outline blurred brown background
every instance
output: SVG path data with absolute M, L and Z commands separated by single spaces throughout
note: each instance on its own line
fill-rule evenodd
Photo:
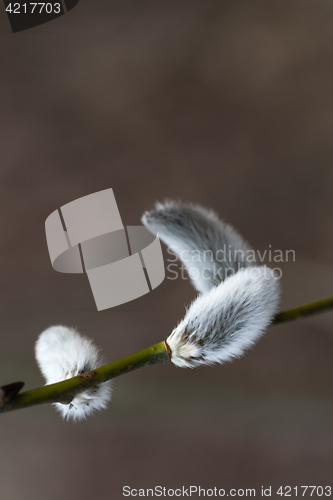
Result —
M 333 294 L 333 3 L 329 0 L 161 0 L 81 1 L 75 9 L 53 22 L 15 35 L 10 33 L 5 13 L 1 10 L 1 150 L 0 180 L 1 280 L 0 299 L 1 317 L 0 384 L 24 379 L 28 389 L 43 384 L 34 359 L 34 343 L 40 331 L 57 322 L 77 327 L 101 346 L 110 362 L 165 338 L 183 315 L 195 293 L 188 281 L 166 279 L 157 290 L 135 301 L 98 313 L 86 277 L 56 273 L 51 266 L 45 241 L 44 220 L 55 208 L 80 197 L 112 186 L 125 225 L 139 225 L 142 212 L 160 198 L 180 198 L 212 207 L 243 234 L 256 249 L 295 249 L 297 262 L 283 265 L 283 308 Z M 224 488 L 251 488 L 289 486 L 332 484 L 333 456 L 333 403 L 332 399 L 333 312 L 271 329 L 254 350 L 233 364 L 193 370 L 164 366 L 134 372 L 114 381 L 114 396 L 108 410 L 80 424 L 63 423 L 50 405 L 1 415 L 0 440 L 0 492 L 2 500 L 122 499 L 122 487 L 145 488 L 161 485 L 171 488 L 193 485 Z

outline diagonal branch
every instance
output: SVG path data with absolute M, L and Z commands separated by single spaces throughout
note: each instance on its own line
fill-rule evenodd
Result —
M 42 404 L 59 402 L 68 405 L 76 394 L 88 388 L 140 368 L 151 366 L 168 362 L 171 359 L 169 346 L 163 341 L 129 356 L 103 366 L 91 371 L 63 381 L 24 392 L 15 396 L 11 399 L 6 398 L 1 396 L 1 387 L 0 390 L 0 413 Z M 333 297 L 330 297 L 281 312 L 274 319 L 272 325 L 276 325 L 293 320 L 333 309 Z
M 75 377 L 53 384 L 48 385 L 19 394 L 8 402 L 0 403 L 0 413 L 45 403 L 49 403 L 60 402 L 64 404 L 69 404 L 76 394 L 88 388 L 132 371 L 147 366 L 164 363 L 170 360 L 169 352 L 164 341 L 152 346 L 126 357 Z
M 275 325 L 286 322 L 327 311 L 333 308 L 333 297 L 329 297 L 324 299 L 293 308 L 282 312 L 276 315 L 273 321 L 273 325 Z

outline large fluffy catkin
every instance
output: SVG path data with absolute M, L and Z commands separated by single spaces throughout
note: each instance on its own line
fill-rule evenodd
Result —
M 143 214 L 142 221 L 145 226 L 152 231 L 157 233 L 160 239 L 181 259 L 187 270 L 194 286 L 200 293 L 205 292 L 218 285 L 227 277 L 233 274 L 242 268 L 255 265 L 254 258 L 254 252 L 249 253 L 250 247 L 234 228 L 220 220 L 213 211 L 197 205 L 169 200 L 163 203 L 157 203 L 154 209 Z
M 36 343 L 35 350 L 36 358 L 41 371 L 46 380 L 46 384 L 52 384 L 78 375 L 94 369 L 102 365 L 100 357 L 99 350 L 90 339 L 82 336 L 73 329 L 62 326 L 53 326 L 41 333 Z M 56 408 L 60 411 L 63 417 L 68 419 L 79 420 L 88 416 L 96 410 L 105 408 L 111 396 L 111 391 L 110 382 L 105 382 L 96 385 L 76 395 L 70 404 L 55 403 Z
M 194 367 L 216 363 L 222 363 L 241 356 L 245 350 L 252 346 L 270 324 L 278 308 L 280 291 L 279 282 L 272 269 L 265 266 L 242 269 L 234 275 L 229 277 L 218 286 L 199 296 L 190 306 L 184 318 L 166 340 L 171 350 L 171 361 L 176 365 L 182 367 Z
M 168 337 L 167 342 L 171 350 L 171 360 L 175 365 L 183 367 L 195 367 L 203 364 L 222 363 L 240 356 L 259 338 L 269 325 L 278 309 L 280 290 L 279 282 L 273 271 L 266 266 L 256 267 L 254 260 L 254 252 L 233 227 L 220 220 L 214 212 L 197 205 L 173 201 L 167 201 L 163 203 L 157 203 L 154 209 L 145 213 L 142 218 L 143 223 L 151 230 L 158 233 L 159 237 L 177 254 L 186 267 L 194 286 L 201 294 L 190 306 L 184 318 Z

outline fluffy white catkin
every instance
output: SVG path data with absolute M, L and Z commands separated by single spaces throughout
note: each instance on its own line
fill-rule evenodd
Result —
M 62 326 L 53 326 L 41 333 L 36 343 L 35 350 L 36 358 L 41 371 L 46 380 L 46 384 L 52 384 L 78 375 L 94 369 L 102 365 L 98 348 L 94 344 L 91 340 L 82 336 L 73 329 Z M 77 394 L 70 404 L 55 403 L 56 408 L 60 411 L 63 417 L 68 419 L 79 420 L 85 418 L 96 410 L 104 409 L 111 397 L 111 388 L 109 382 L 104 382 Z
M 212 211 L 197 205 L 169 200 L 163 203 L 157 203 L 154 209 L 143 214 L 142 221 L 145 226 L 152 231 L 157 233 L 160 238 L 181 259 L 187 270 L 194 286 L 200 292 L 205 292 L 218 285 L 226 278 L 242 268 L 255 265 L 254 258 L 254 252 L 249 253 L 250 247 L 232 226 L 225 223 Z
M 241 356 L 246 349 L 253 345 L 269 325 L 278 308 L 279 296 L 279 281 L 274 275 L 273 270 L 265 266 L 240 269 L 235 275 L 229 277 L 218 286 L 199 296 L 190 306 L 184 318 L 168 337 L 167 342 L 171 350 L 171 362 L 180 367 L 194 367 L 216 363 L 222 363 Z

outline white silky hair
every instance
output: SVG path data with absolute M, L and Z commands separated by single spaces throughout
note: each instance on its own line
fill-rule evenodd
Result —
M 197 291 L 203 293 L 218 285 L 227 277 L 233 274 L 240 269 L 255 265 L 254 258 L 254 252 L 248 253 L 251 248 L 248 244 L 232 226 L 220 220 L 214 211 L 189 203 L 184 203 L 177 201 L 168 200 L 163 203 L 156 203 L 155 209 L 145 212 L 142 217 L 143 224 L 151 231 L 157 233 L 160 239 L 181 259 L 187 270 L 193 284 Z
M 239 357 L 258 340 L 269 325 L 278 309 L 280 291 L 278 280 L 273 270 L 265 266 L 240 269 L 235 275 L 229 277 L 218 286 L 199 296 L 190 306 L 184 318 L 166 340 L 171 350 L 171 362 L 180 367 L 194 367 L 216 363 L 223 363 Z
M 214 212 L 198 205 L 169 200 L 163 203 L 157 203 L 154 209 L 143 214 L 142 221 L 146 227 L 157 234 L 180 258 L 188 271 L 194 286 L 201 294 L 190 306 L 184 318 L 167 339 L 171 352 L 171 360 L 176 366 L 192 368 L 203 364 L 222 363 L 240 356 L 259 339 L 271 322 L 278 309 L 280 294 L 280 284 L 272 269 L 265 266 L 257 267 L 253 261 L 254 252 L 250 253 L 251 248 L 233 227 L 220 220 Z M 222 249 L 224 260 L 218 257 Z M 207 252 L 211 258 L 206 260 Z
M 42 373 L 46 380 L 46 384 L 52 384 L 85 373 L 101 366 L 102 362 L 99 350 L 91 340 L 81 335 L 74 329 L 62 326 L 52 326 L 41 333 L 36 343 L 35 350 L 36 359 Z M 70 404 L 53 403 L 60 412 L 63 418 L 77 420 L 83 419 L 92 414 L 96 410 L 100 410 L 106 408 L 107 404 L 111 397 L 111 391 L 110 382 L 103 382 L 81 392 L 74 397 Z

